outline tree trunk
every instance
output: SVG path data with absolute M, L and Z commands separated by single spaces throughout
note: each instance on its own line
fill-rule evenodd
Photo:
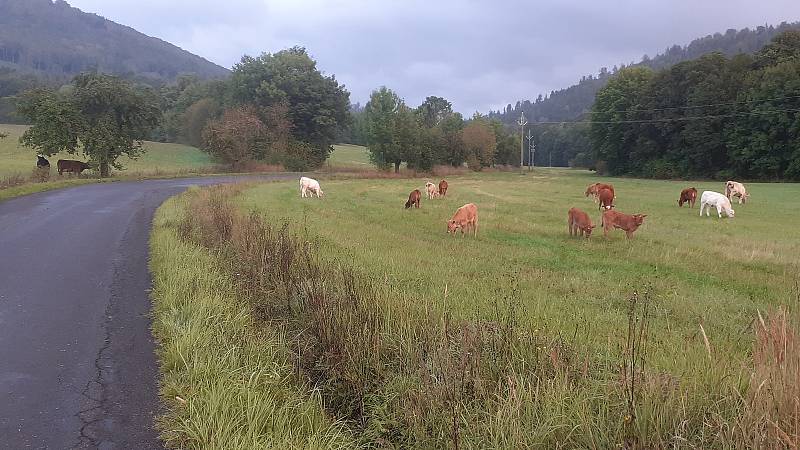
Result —
M 396 161 L 394 164 L 395 168 L 395 173 L 399 173 L 399 170 L 401 162 L 400 161 Z
M 101 178 L 105 178 L 109 176 L 109 165 L 107 161 L 102 161 L 100 164 L 100 174 Z

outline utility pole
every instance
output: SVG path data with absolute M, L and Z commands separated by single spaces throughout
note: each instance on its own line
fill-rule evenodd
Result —
M 552 167 L 552 148 L 549 153 L 549 167 Z
M 520 134 L 520 167 L 521 173 L 524 173 L 524 127 L 529 122 L 525 119 L 524 114 L 524 110 L 517 122 L 521 129 Z
M 528 141 L 529 165 L 528 163 L 529 172 L 531 171 L 531 167 L 535 164 L 534 161 L 535 146 L 535 142 L 532 134 L 530 128 L 529 128 L 527 137 Z

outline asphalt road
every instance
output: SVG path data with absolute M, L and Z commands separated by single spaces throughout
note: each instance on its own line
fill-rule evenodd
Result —
M 233 181 L 232 177 L 222 177 L 94 184 L 26 196 L 0 203 L 0 448 L 70 449 L 77 448 L 124 449 L 161 449 L 152 421 L 158 409 L 156 361 L 149 320 L 151 279 L 148 270 L 148 241 L 154 211 L 163 201 L 191 186 Z M 267 178 L 291 177 L 295 175 L 276 175 Z

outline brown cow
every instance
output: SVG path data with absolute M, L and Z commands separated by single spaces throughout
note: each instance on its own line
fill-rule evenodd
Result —
M 587 213 L 577 208 L 572 207 L 568 212 L 568 227 L 570 236 L 586 235 L 587 240 L 591 235 L 592 231 L 595 227 Z
M 599 190 L 597 196 L 599 200 L 599 210 L 606 209 L 610 209 L 614 207 L 613 203 L 614 199 L 614 194 L 613 190 L 604 188 Z
M 446 196 L 446 194 L 448 187 L 448 182 L 445 180 L 441 180 L 438 187 L 439 187 L 439 192 L 442 197 Z
M 613 186 L 609 184 L 599 183 L 595 183 L 588 186 L 585 192 L 585 196 L 588 197 L 593 194 L 595 202 L 598 200 L 599 195 L 599 191 L 603 189 L 607 189 L 611 191 L 613 198 L 615 198 L 615 192 Z
M 691 208 L 693 208 L 695 204 L 697 196 L 697 190 L 693 187 L 682 190 L 678 202 L 679 207 L 682 207 L 684 203 L 689 203 Z
M 416 189 L 410 193 L 408 200 L 405 204 L 405 209 L 408 209 L 412 207 L 412 205 L 416 208 L 420 208 L 421 191 Z
M 65 172 L 69 172 L 79 174 L 84 170 L 92 168 L 91 166 L 85 162 L 73 160 L 58 160 L 57 163 L 58 174 L 61 175 Z
M 617 211 L 609 210 L 602 213 L 602 224 L 604 233 L 604 237 L 608 238 L 608 234 L 609 230 L 616 228 L 624 230 L 626 233 L 626 237 L 630 239 L 635 231 L 642 225 L 644 219 L 647 215 L 640 214 L 630 215 L 624 214 Z
M 477 236 L 478 228 L 477 206 L 472 203 L 468 203 L 458 209 L 452 218 L 447 223 L 448 233 L 454 233 L 460 228 L 463 237 L 465 231 L 468 227 L 472 229 L 475 236 Z

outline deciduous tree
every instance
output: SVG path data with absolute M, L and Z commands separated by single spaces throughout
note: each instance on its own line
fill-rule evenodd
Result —
M 124 155 L 134 159 L 143 152 L 142 141 L 157 124 L 160 114 L 155 96 L 149 91 L 136 88 L 130 83 L 113 76 L 93 73 L 77 75 L 69 88 L 57 92 L 47 89 L 40 89 L 27 92 L 18 106 L 18 112 L 32 122 L 32 126 L 22 135 L 21 143 L 49 156 L 63 151 L 74 154 L 80 151 L 98 167 L 102 177 L 108 177 L 111 167 L 123 169 L 117 158 Z

